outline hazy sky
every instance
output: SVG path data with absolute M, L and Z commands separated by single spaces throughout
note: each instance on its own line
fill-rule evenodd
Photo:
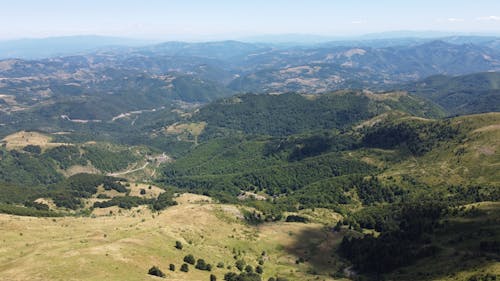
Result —
M 159 39 L 210 37 L 208 36 L 232 38 L 263 34 L 305 33 L 323 35 L 356 35 L 375 32 L 403 30 L 428 30 L 495 33 L 500 33 L 500 0 L 285 0 L 130 0 L 0 0 L 0 39 L 90 34 Z

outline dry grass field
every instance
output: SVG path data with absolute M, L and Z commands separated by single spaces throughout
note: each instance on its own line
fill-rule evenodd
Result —
M 7 149 L 11 150 L 12 149 L 21 149 L 28 145 L 35 145 L 40 146 L 43 150 L 48 148 L 55 147 L 63 145 L 68 145 L 70 144 L 59 143 L 55 143 L 51 142 L 52 138 L 48 135 L 36 132 L 19 131 L 13 134 L 6 136 L 1 142 L 5 143 Z
M 234 252 L 239 252 L 245 261 L 255 267 L 260 256 L 265 260 L 263 279 L 278 275 L 294 280 L 315 280 L 316 276 L 306 273 L 316 271 L 320 280 L 332 280 L 328 275 L 332 244 L 338 242 L 330 236 L 336 235 L 325 230 L 321 224 L 279 223 L 256 227 L 247 225 L 242 222 L 239 207 L 231 205 L 212 204 L 209 197 L 189 194 L 184 194 L 177 198 L 179 205 L 171 207 L 160 213 L 151 213 L 145 206 L 129 210 L 120 210 L 116 208 L 100 209 L 90 217 L 41 218 L 0 215 L 0 280 L 161 280 L 146 274 L 149 268 L 156 264 L 167 276 L 167 280 L 209 280 L 210 272 L 197 270 L 191 265 L 188 273 L 179 271 L 184 255 L 193 254 L 196 259 L 201 258 L 214 266 L 212 273 L 221 281 L 225 272 L 238 270 L 234 267 Z M 295 265 L 298 256 L 308 252 L 319 253 L 324 265 L 314 268 L 307 262 Z M 184 247 L 181 251 L 174 247 L 176 240 L 183 242 Z M 169 263 L 175 264 L 176 272 L 168 271 Z M 224 262 L 224 269 L 215 267 L 220 262 Z M 233 269 L 226 269 L 230 265 Z

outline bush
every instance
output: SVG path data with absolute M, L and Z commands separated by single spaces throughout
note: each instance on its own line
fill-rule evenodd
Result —
M 165 277 L 165 275 L 157 266 L 153 266 L 153 267 L 149 269 L 148 274 L 151 275 L 161 277 Z
M 210 277 L 210 281 L 216 281 L 217 279 L 215 275 L 213 274 L 211 274 Z
M 169 270 L 171 271 L 175 271 L 175 265 L 174 264 L 170 264 L 169 266 Z
M 176 241 L 175 244 L 175 248 L 181 250 L 183 249 L 183 246 L 181 242 L 180 241 Z
M 229 272 L 224 275 L 224 280 L 227 281 L 237 281 L 238 277 L 238 274 L 237 274 L 233 272 Z
M 183 272 L 188 272 L 189 270 L 188 264 L 184 263 L 180 266 L 182 267 L 179 269 Z
M 40 154 L 41 152 L 41 147 L 37 145 L 28 145 L 23 148 L 24 151 L 36 154 Z
M 196 263 L 196 264 L 195 268 L 201 270 L 207 270 L 207 265 L 205 261 L 203 260 L 205 259 L 198 259 Z
M 304 223 L 308 222 L 308 219 L 300 216 L 294 215 L 289 215 L 288 217 L 287 215 L 286 222 L 299 222 Z
M 261 267 L 260 265 L 256 267 L 255 270 L 256 273 L 261 274 L 263 273 L 263 270 L 262 265 Z
M 193 255 L 191 254 L 189 254 L 185 256 L 183 260 L 185 262 L 189 264 L 194 265 L 196 261 Z
M 239 269 L 238 270 L 242 271 L 244 268 L 246 264 L 247 263 L 243 260 L 238 260 L 235 262 L 235 266 Z

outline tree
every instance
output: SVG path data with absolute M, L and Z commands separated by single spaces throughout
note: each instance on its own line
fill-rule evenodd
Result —
M 245 271 L 248 273 L 252 273 L 253 271 L 253 267 L 250 265 L 248 265 L 245 267 Z
M 183 245 L 180 241 L 176 241 L 175 244 L 175 248 L 178 248 L 176 249 L 182 250 L 183 249 Z
M 153 266 L 153 267 L 149 269 L 148 274 L 151 275 L 161 277 L 165 277 L 165 275 L 157 266 Z
M 191 254 L 189 254 L 185 256 L 183 260 L 185 262 L 189 264 L 194 265 L 196 261 L 193 255 Z
M 244 268 L 246 264 L 246 262 L 245 261 L 240 259 L 241 260 L 237 260 L 235 263 L 235 265 L 238 269 L 238 270 L 242 271 Z
M 213 274 L 211 274 L 210 277 L 210 281 L 217 281 L 217 279 L 215 275 Z
M 252 273 L 241 273 L 238 278 L 237 280 L 240 281 L 262 281 L 261 276 L 255 273 L 251 272 Z
M 263 273 L 263 270 L 262 265 L 261 267 L 260 265 L 256 267 L 255 270 L 256 273 L 261 274 Z
M 169 266 L 169 270 L 171 271 L 175 271 L 175 265 L 174 264 L 170 264 Z
M 201 270 L 206 270 L 207 265 L 205 261 L 203 260 L 205 259 L 198 259 L 196 263 L 196 264 L 195 268 Z
M 188 272 L 189 270 L 188 264 L 184 263 L 181 265 L 181 266 L 180 270 L 184 272 Z
M 41 154 L 41 150 L 42 151 L 40 146 L 36 145 L 28 145 L 23 148 L 24 151 L 36 154 Z
M 145 195 L 146 194 L 146 190 L 144 189 L 140 189 L 140 195 Z
M 334 231 L 339 232 L 341 229 L 342 224 L 341 221 L 338 221 L 335 227 L 334 226 Z
M 238 277 L 239 276 L 235 273 L 233 272 L 229 272 L 224 275 L 224 280 L 227 281 L 237 281 Z

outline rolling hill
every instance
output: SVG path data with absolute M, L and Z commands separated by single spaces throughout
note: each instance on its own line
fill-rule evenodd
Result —
M 0 213 L 1 236 L 5 245 L 0 251 L 0 276 L 13 280 L 38 279 L 121 280 L 125 279 L 154 280 L 155 265 L 171 280 L 214 280 L 240 281 L 279 280 L 495 280 L 500 273 L 499 224 L 500 179 L 497 171 L 500 160 L 500 112 L 497 104 L 500 60 L 494 38 L 449 38 L 441 40 L 391 40 L 352 45 L 321 44 L 300 46 L 244 43 L 232 41 L 201 43 L 174 42 L 135 48 L 110 48 L 72 56 L 30 60 L 12 59 L 0 61 Z
M 403 87 L 411 93 L 430 100 L 439 105 L 446 110 L 449 115 L 460 115 L 500 111 L 500 73 L 496 72 L 490 72 L 486 73 L 478 73 L 461 76 L 447 76 L 441 75 L 429 77 L 421 81 Z

